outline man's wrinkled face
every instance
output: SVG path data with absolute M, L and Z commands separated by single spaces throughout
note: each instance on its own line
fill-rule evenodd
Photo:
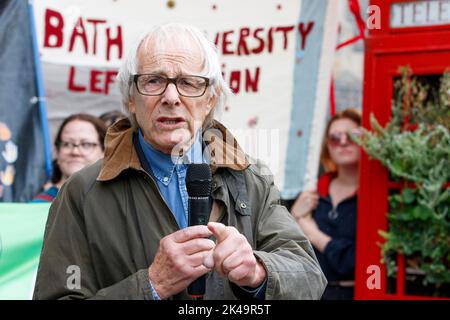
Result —
M 130 112 L 135 114 L 136 120 L 143 133 L 145 140 L 158 150 L 169 154 L 176 145 L 184 144 L 189 146 L 196 130 L 200 129 L 206 117 L 212 110 L 215 100 L 209 97 L 208 89 L 203 96 L 195 98 L 180 96 L 174 84 L 170 83 L 163 94 L 156 96 L 146 96 L 139 93 L 133 83 L 129 105 Z M 151 39 L 146 44 L 142 44 L 138 52 L 138 74 L 155 74 L 172 78 L 184 75 L 201 75 L 203 64 L 200 48 L 194 44 L 182 47 L 173 41 L 163 49 L 156 49 Z

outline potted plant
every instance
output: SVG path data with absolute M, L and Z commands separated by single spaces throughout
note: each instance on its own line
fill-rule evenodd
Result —
M 449 186 L 450 176 L 450 72 L 445 72 L 439 82 L 439 89 L 435 90 L 412 75 L 411 70 L 407 67 L 401 69 L 402 76 L 394 82 L 394 95 L 391 119 L 383 128 L 371 114 L 371 131 L 364 129 L 361 137 L 352 137 L 366 152 L 372 158 L 378 160 L 388 169 L 391 179 L 401 183 L 402 189 L 389 195 L 388 230 L 379 232 L 385 241 L 381 246 L 382 262 L 386 264 L 388 276 L 396 276 L 397 266 L 395 256 L 399 254 L 405 255 L 407 279 L 415 282 L 419 279 L 425 293 L 435 296 L 450 296 L 450 190 Z

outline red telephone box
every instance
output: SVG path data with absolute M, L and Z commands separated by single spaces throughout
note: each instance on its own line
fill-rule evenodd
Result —
M 375 14 L 380 13 L 381 28 L 369 30 L 366 42 L 363 111 L 363 127 L 370 128 L 369 116 L 372 112 L 383 126 L 389 119 L 391 114 L 393 91 L 393 79 L 400 76 L 399 67 L 409 65 L 415 75 L 440 77 L 446 68 L 450 68 L 450 0 L 429 0 L 425 1 L 403 0 L 371 0 L 371 12 Z M 379 235 L 378 230 L 387 230 L 388 194 L 393 190 L 402 188 L 399 184 L 390 181 L 388 172 L 378 161 L 370 160 L 365 153 L 362 158 L 360 176 L 360 191 L 358 209 L 355 284 L 355 299 L 426 299 L 431 297 L 408 293 L 405 289 L 405 271 L 404 258 L 400 255 L 397 260 L 397 275 L 393 291 L 389 286 L 385 268 L 381 263 L 380 243 L 383 243 L 383 238 Z M 367 286 L 367 280 L 377 269 L 381 271 L 381 288 Z

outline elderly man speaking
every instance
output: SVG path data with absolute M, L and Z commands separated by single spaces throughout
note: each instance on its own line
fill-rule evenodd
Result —
M 139 40 L 125 61 L 118 76 L 124 106 L 130 119 L 119 120 L 107 133 L 104 159 L 74 174 L 63 186 L 50 209 L 34 294 L 34 299 L 191 299 L 186 287 L 201 276 L 206 275 L 206 299 L 320 299 L 326 283 L 310 244 L 285 207 L 279 205 L 279 195 L 272 178 L 257 161 L 250 161 L 226 128 L 214 119 L 214 111 L 223 107 L 230 92 L 222 77 L 219 60 L 214 47 L 197 28 L 179 24 L 166 24 L 154 28 Z M 212 173 L 212 211 L 208 225 L 188 226 L 188 196 L 186 188 L 187 163 L 208 163 Z

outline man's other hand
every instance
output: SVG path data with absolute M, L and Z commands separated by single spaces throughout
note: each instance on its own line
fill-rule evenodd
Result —
M 208 228 L 216 238 L 216 245 L 213 251 L 206 256 L 204 263 L 206 267 L 212 268 L 222 276 L 239 286 L 245 286 L 253 288 L 257 288 L 266 279 L 266 271 L 262 263 L 257 260 L 249 243 L 244 235 L 240 233 L 236 228 L 230 226 L 226 226 L 220 223 L 210 222 Z

